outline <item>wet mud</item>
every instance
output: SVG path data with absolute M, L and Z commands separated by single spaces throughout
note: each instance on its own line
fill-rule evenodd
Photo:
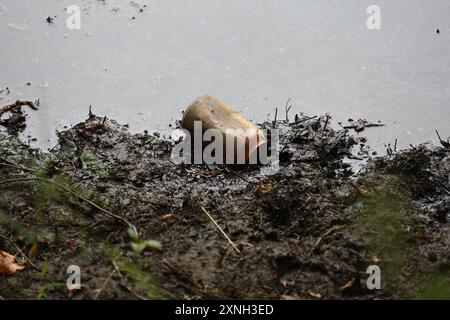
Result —
M 90 114 L 86 121 L 58 134 L 59 144 L 48 151 L 33 149 L 17 137 L 12 115 L 1 123 L 9 129 L 0 134 L 0 248 L 14 255 L 26 268 L 12 275 L 0 274 L 0 296 L 6 299 L 139 299 L 162 298 L 201 299 L 208 298 L 327 299 L 450 298 L 450 150 L 444 146 L 421 145 L 400 151 L 391 149 L 385 157 L 378 157 L 370 152 L 363 137 L 351 134 L 352 129 L 332 126 L 328 115 L 317 117 L 296 116 L 294 120 L 266 122 L 261 127 L 280 127 L 280 168 L 277 174 L 265 177 L 255 165 L 237 173 L 224 166 L 174 164 L 170 157 L 174 142 L 158 133 L 131 134 L 126 127 L 110 119 Z M 67 290 L 67 268 L 71 265 L 81 266 L 82 289 Z M 367 285 L 367 267 L 377 264 L 381 271 L 381 290 L 370 290 Z

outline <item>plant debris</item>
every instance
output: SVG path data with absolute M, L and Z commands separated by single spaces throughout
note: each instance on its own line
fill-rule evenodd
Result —
M 36 102 L 25 100 L 17 100 L 13 103 L 5 106 L 0 106 L 0 125 L 4 126 L 10 134 L 16 135 L 24 130 L 26 126 L 26 117 L 22 110 L 22 106 L 27 106 L 33 110 L 38 110 L 37 106 L 39 103 L 38 101 Z M 6 119 L 2 120 L 2 115 L 8 112 L 12 115 Z
M 367 120 L 363 119 L 359 119 L 356 121 L 352 120 L 354 119 L 349 119 L 348 121 L 350 124 L 342 127 L 345 129 L 352 129 L 356 132 L 361 132 L 365 130 L 366 128 L 375 127 L 380 127 L 385 126 L 385 125 L 379 122 L 380 123 L 369 123 Z

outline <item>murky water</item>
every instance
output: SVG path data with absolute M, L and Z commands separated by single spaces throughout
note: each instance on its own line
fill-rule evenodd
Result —
M 0 90 L 9 87 L 10 95 L 1 94 L 0 104 L 5 104 L 17 98 L 41 100 L 41 110 L 30 115 L 29 133 L 37 137 L 40 146 L 51 146 L 55 129 L 84 120 L 90 104 L 98 115 L 105 114 L 131 126 L 132 131 L 165 129 L 191 101 L 203 94 L 213 94 L 228 102 L 255 121 L 265 120 L 278 107 L 282 117 L 285 101 L 292 96 L 292 113 L 301 111 L 312 115 L 329 112 L 338 120 L 361 117 L 386 123 L 388 127 L 368 129 L 365 133 L 372 143 L 380 145 L 398 139 L 401 147 L 430 140 L 437 141 L 434 130 L 438 129 L 442 136 L 450 136 L 450 2 L 446 0 L 425 1 L 419 0 L 375 0 L 381 11 L 381 30 L 370 30 L 366 27 L 367 9 L 374 1 L 348 0 L 322 1 L 202 0 L 190 1 L 160 0 L 131 2 L 120 0 L 91 1 L 71 0 L 0 0 Z M 66 26 L 67 13 L 65 7 L 76 4 L 82 9 L 81 30 L 69 30 Z M 46 21 L 47 16 L 55 16 L 51 25 Z

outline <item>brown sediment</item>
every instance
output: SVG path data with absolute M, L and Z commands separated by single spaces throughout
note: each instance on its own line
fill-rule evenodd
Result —
M 173 142 L 149 134 L 131 134 L 123 127 L 103 117 L 90 116 L 88 120 L 60 133 L 58 146 L 50 152 L 42 152 L 17 143 L 17 139 L 0 133 L 0 202 L 0 249 L 13 254 L 25 261 L 26 268 L 9 277 L 0 276 L 0 295 L 5 298 L 35 298 L 44 296 L 49 299 L 72 298 L 76 299 L 199 298 L 346 299 L 449 297 L 445 285 L 450 279 L 448 264 L 450 260 L 449 225 L 450 200 L 449 187 L 450 150 L 441 147 L 419 146 L 403 151 L 393 150 L 389 157 L 367 158 L 369 162 L 357 176 L 345 160 L 351 156 L 353 146 L 362 141 L 345 130 L 333 130 L 328 117 L 296 117 L 293 123 L 283 119 L 262 124 L 260 128 L 276 126 L 283 130 L 280 136 L 280 170 L 274 176 L 262 176 L 258 167 L 250 167 L 238 173 L 231 173 L 227 167 L 216 165 L 176 165 L 170 160 Z M 80 265 L 83 276 L 83 290 L 67 293 L 67 265 Z M 378 264 L 382 271 L 383 290 L 369 290 L 366 285 L 367 266 Z M 161 249 L 148 248 L 137 254 L 131 244 L 153 239 L 161 242 Z M 134 225 L 139 235 L 133 241 L 126 227 L 117 216 Z M 51 183 L 39 181 L 36 177 L 56 182 L 81 196 L 74 196 Z

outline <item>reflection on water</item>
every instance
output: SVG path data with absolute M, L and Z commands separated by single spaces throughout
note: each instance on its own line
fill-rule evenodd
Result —
M 131 125 L 132 130 L 165 129 L 191 101 L 203 94 L 213 94 L 233 105 L 255 121 L 264 120 L 277 107 L 282 108 L 289 97 L 293 98 L 293 112 L 312 114 L 331 112 L 336 120 L 361 117 L 386 123 L 389 127 L 369 129 L 365 132 L 374 144 L 392 142 L 398 137 L 400 147 L 432 140 L 437 142 L 433 129 L 438 129 L 444 137 L 449 135 L 450 67 L 450 2 L 443 0 L 428 2 L 413 0 L 394 1 L 380 0 L 382 28 L 378 31 L 369 31 L 366 26 L 368 1 L 322 1 L 201 0 L 185 2 L 172 0 L 139 1 L 23 0 L 0 0 L 0 60 L 1 64 L 0 89 L 9 88 L 11 93 L 7 96 L 2 92 L 2 104 L 17 98 L 40 99 L 43 110 L 30 115 L 30 133 L 38 137 L 41 145 L 49 146 L 54 130 L 84 119 L 91 104 L 96 114 L 105 114 Z M 82 9 L 82 22 L 80 31 L 67 29 L 65 7 L 76 4 Z M 51 15 L 53 23 L 45 21 Z

